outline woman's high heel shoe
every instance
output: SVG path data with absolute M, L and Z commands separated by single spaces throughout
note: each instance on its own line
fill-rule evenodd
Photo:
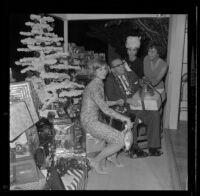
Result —
M 117 167 L 124 167 L 124 165 L 122 163 L 118 163 L 111 158 L 112 157 L 107 157 L 107 160 L 111 162 Z
M 88 159 L 90 163 L 90 166 L 97 172 L 95 173 L 102 174 L 107 174 L 109 173 L 105 171 L 100 169 L 94 162 L 91 158 Z

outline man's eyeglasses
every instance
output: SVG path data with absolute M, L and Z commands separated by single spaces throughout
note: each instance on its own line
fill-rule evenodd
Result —
M 120 63 L 122 64 L 118 64 L 111 67 L 112 68 L 118 67 L 122 65 L 124 65 L 125 62 Z

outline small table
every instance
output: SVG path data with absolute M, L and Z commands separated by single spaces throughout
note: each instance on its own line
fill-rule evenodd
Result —
M 165 89 L 156 89 L 158 92 L 154 91 L 154 95 L 152 96 L 144 97 L 144 102 L 145 110 L 159 110 L 160 108 L 160 107 L 166 98 L 166 94 L 164 90 Z M 140 105 L 136 107 L 137 106 L 130 105 L 130 108 L 133 110 L 143 110 L 141 101 L 141 97 L 139 96 L 139 92 L 136 92 L 134 96 L 133 97 L 140 100 Z M 159 92 L 161 95 L 161 98 L 159 94 Z M 161 99 L 162 97 L 162 101 L 161 103 Z

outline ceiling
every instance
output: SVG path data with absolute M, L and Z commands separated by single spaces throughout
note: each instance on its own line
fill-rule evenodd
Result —
M 52 14 L 48 14 L 50 15 L 58 18 L 62 20 L 92 20 L 109 19 L 114 19 L 131 18 L 144 18 L 161 17 L 170 17 L 170 15 L 168 14 L 59 14 L 54 13 Z

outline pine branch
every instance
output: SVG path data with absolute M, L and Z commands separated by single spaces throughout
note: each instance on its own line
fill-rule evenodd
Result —
M 151 40 L 153 40 L 152 35 L 147 31 L 144 30 L 146 29 L 142 26 L 140 24 L 137 20 L 136 23 L 136 24 L 138 27 L 139 28 L 143 31 L 144 31 L 147 37 Z
M 150 28 L 146 26 L 148 25 L 146 25 L 139 19 L 137 19 L 138 23 L 142 26 L 145 28 L 144 29 L 151 33 L 159 35 L 159 33 L 150 29 Z

